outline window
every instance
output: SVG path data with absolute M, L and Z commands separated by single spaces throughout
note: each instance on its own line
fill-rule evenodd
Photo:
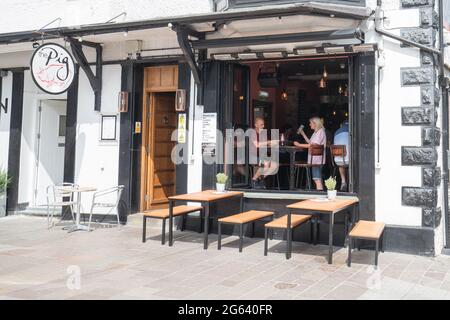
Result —
M 335 177 L 338 183 L 338 191 L 349 192 L 352 149 L 350 139 L 350 122 L 351 112 L 349 75 L 350 71 L 348 57 L 334 57 L 330 59 L 319 58 L 308 60 L 301 60 L 242 62 L 241 66 L 234 68 L 233 101 L 232 119 L 234 129 L 244 129 L 245 135 L 245 162 L 236 163 L 237 148 L 244 144 L 237 136 L 233 142 L 235 162 L 232 167 L 232 187 L 238 188 L 274 190 L 302 190 L 321 191 L 325 189 L 323 181 L 330 177 Z
M 257 6 L 269 5 L 278 4 L 285 4 L 303 2 L 307 2 L 310 0 L 214 0 L 216 11 L 222 11 L 227 9 L 231 9 L 244 7 Z M 339 4 L 346 4 L 351 5 L 366 6 L 366 0 L 317 0 L 314 2 L 321 2 Z
M 65 137 L 66 135 L 66 119 L 67 119 L 66 115 L 60 115 L 59 118 L 59 123 L 58 136 L 61 137 Z

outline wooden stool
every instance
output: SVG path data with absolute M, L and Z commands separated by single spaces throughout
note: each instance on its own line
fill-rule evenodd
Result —
M 148 218 L 160 219 L 163 220 L 162 227 L 162 244 L 165 245 L 165 229 L 166 221 L 169 217 L 169 208 L 163 209 L 155 210 L 143 213 L 143 227 L 142 242 L 146 243 L 146 222 Z M 199 206 L 195 206 L 181 205 L 182 206 L 177 206 L 173 208 L 173 217 L 182 216 L 195 212 L 200 211 L 201 214 L 203 214 L 203 207 Z
M 375 265 L 377 268 L 378 262 L 378 255 L 381 246 L 381 251 L 384 252 L 383 247 L 383 240 L 385 227 L 385 223 L 381 222 L 370 221 L 360 220 L 351 231 L 348 236 L 349 238 L 349 247 L 347 264 L 349 268 L 351 265 L 351 256 L 353 244 L 353 240 L 372 240 L 376 242 L 375 251 Z M 357 247 L 359 248 L 359 244 Z
M 218 250 L 221 250 L 221 224 L 231 224 L 239 226 L 239 252 L 242 252 L 243 242 L 243 226 L 246 224 L 251 223 L 253 224 L 252 229 L 252 237 L 254 236 L 255 228 L 255 222 L 262 219 L 269 217 L 273 218 L 274 212 L 262 211 L 251 210 L 246 212 L 222 218 L 218 220 Z
M 287 214 L 270 222 L 265 225 L 265 236 L 264 251 L 264 255 L 267 256 L 268 250 L 268 233 L 269 229 L 283 229 L 287 230 Z M 313 215 L 305 215 L 291 214 L 291 230 L 311 220 Z M 291 239 L 287 239 L 288 246 L 290 241 L 292 241 L 293 232 L 291 232 Z M 271 239 L 273 238 L 273 234 L 271 232 Z

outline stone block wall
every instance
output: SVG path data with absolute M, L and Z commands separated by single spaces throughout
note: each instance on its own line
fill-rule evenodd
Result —
M 402 107 L 402 126 L 420 126 L 422 130 L 422 146 L 402 146 L 402 166 L 417 166 L 422 167 L 422 182 L 420 187 L 406 186 L 402 187 L 402 206 L 422 207 L 422 227 L 436 228 L 440 225 L 442 214 L 438 199 L 441 176 L 441 170 L 438 159 L 439 155 L 438 148 L 440 144 L 441 135 L 438 125 L 438 113 L 440 105 L 440 93 L 438 85 L 437 57 L 421 50 L 421 66 L 416 68 L 401 68 L 401 83 L 402 87 L 413 86 L 419 86 L 421 91 L 421 106 Z M 420 10 L 420 26 L 416 28 L 405 28 L 400 30 L 400 35 L 408 40 L 432 47 L 436 47 L 437 39 L 438 15 L 435 8 L 435 0 L 401 0 L 401 8 L 406 9 L 416 8 Z

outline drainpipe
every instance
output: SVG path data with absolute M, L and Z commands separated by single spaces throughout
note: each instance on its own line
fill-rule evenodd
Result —
M 421 44 L 404 38 L 391 33 L 386 31 L 381 28 L 380 27 L 381 22 L 384 18 L 381 12 L 380 7 L 377 7 L 375 15 L 375 31 L 380 34 L 398 41 L 401 42 L 406 45 L 418 48 L 427 52 L 441 56 L 441 51 L 438 49 L 426 46 Z
M 439 83 L 441 87 L 442 99 L 442 140 L 443 138 L 442 147 L 443 160 L 442 163 L 442 175 L 444 192 L 443 193 L 444 204 L 445 238 L 445 247 L 450 248 L 450 227 L 449 206 L 448 202 L 449 198 L 448 194 L 449 176 L 448 158 L 449 146 L 449 111 L 448 88 L 448 79 L 445 78 L 445 57 L 444 52 L 445 48 L 444 35 L 443 0 L 439 0 L 439 48 L 441 52 L 439 61 L 440 63 L 440 72 Z

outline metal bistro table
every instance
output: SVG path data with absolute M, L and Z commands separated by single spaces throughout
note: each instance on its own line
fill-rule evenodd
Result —
M 291 145 L 279 145 L 278 147 L 280 151 L 281 152 L 285 152 L 289 153 L 289 190 L 294 190 L 296 189 L 295 182 L 295 157 L 297 152 L 302 152 L 306 150 L 306 149 L 298 147 Z
M 211 203 L 236 197 L 240 199 L 240 212 L 244 211 L 243 210 L 243 200 L 244 192 L 228 191 L 223 193 L 219 193 L 213 190 L 208 190 L 200 192 L 180 195 L 169 197 L 169 246 L 173 246 L 173 209 L 174 205 L 177 201 L 181 201 L 201 203 L 204 208 L 204 249 L 206 250 L 208 247 L 209 220 L 210 212 L 210 207 Z
M 328 263 L 332 265 L 333 247 L 333 235 L 335 214 L 350 211 L 351 217 L 351 224 L 354 225 L 358 209 L 359 200 L 355 198 L 349 199 L 337 199 L 325 202 L 326 198 L 322 198 L 318 199 L 312 199 L 298 202 L 288 206 L 288 220 L 287 225 L 291 225 L 291 215 L 294 210 L 297 213 L 314 215 L 317 223 L 317 216 L 324 215 L 329 215 L 329 244 Z M 287 230 L 287 250 L 286 257 L 288 260 L 291 256 L 292 246 L 292 237 L 291 235 L 292 231 L 289 227 Z M 349 218 L 346 214 L 345 223 L 345 234 L 347 238 L 349 230 Z M 314 240 L 316 244 L 317 228 L 314 228 Z
M 68 232 L 69 233 L 77 231 L 87 231 L 89 230 L 87 226 L 81 225 L 80 221 L 81 219 L 81 197 L 82 193 L 93 192 L 97 191 L 97 188 L 93 187 L 76 187 L 74 188 L 67 188 L 68 191 L 72 192 L 77 194 L 77 201 L 76 220 L 75 225 L 71 226 L 67 228 Z

